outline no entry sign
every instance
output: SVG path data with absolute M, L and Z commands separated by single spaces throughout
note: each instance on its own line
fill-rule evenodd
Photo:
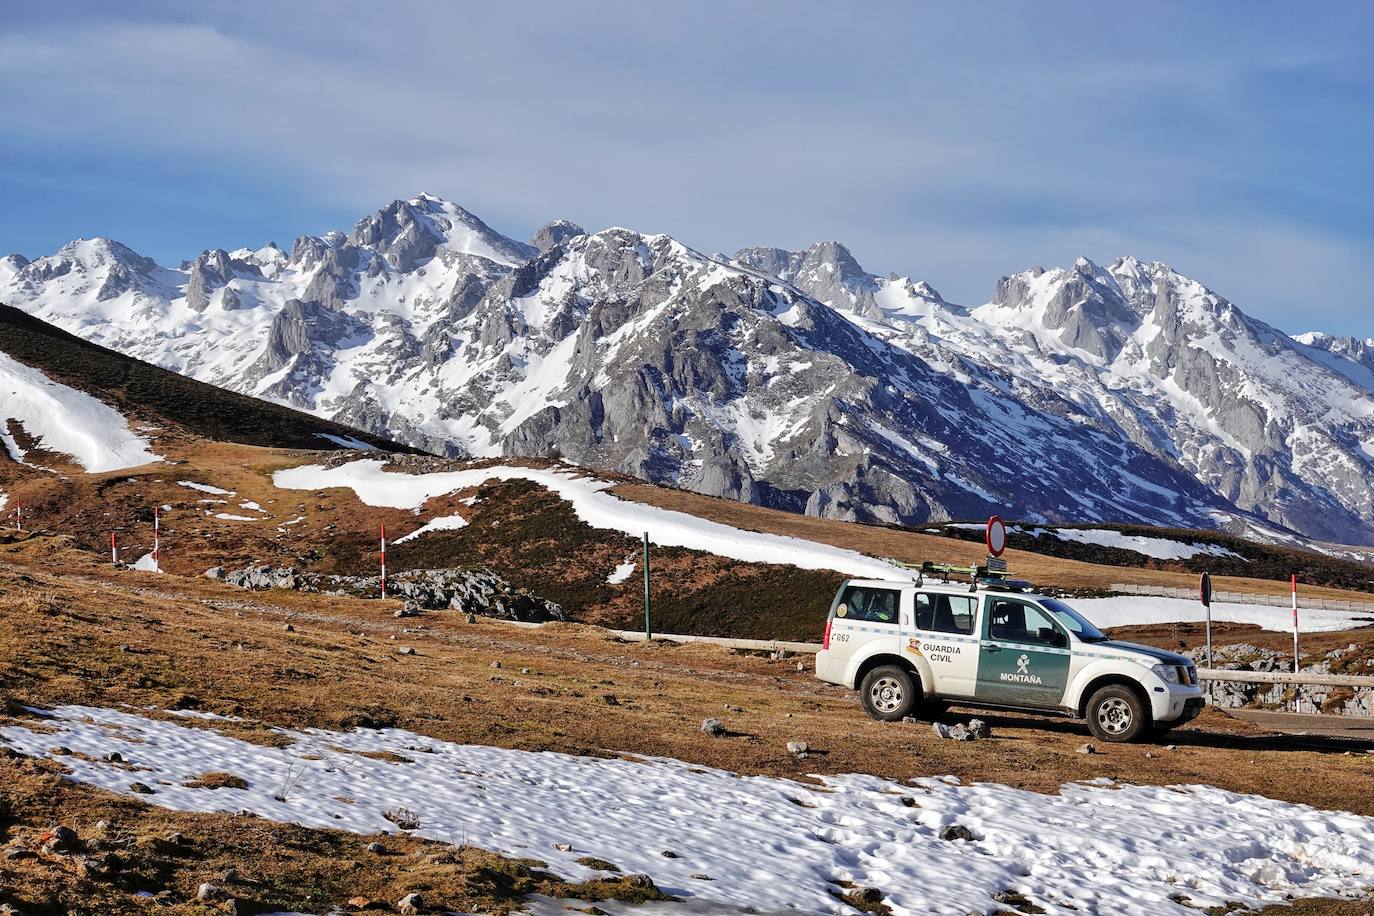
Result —
M 986 534 L 986 544 L 990 555 L 994 557 L 1000 557 L 1006 548 L 1006 528 L 999 516 L 993 516 L 988 520 Z

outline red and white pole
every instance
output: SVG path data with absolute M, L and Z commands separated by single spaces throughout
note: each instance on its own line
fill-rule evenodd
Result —
M 1293 668 L 1295 674 L 1299 672 L 1299 620 L 1298 607 L 1296 574 L 1293 574 L 1291 579 L 1292 587 L 1293 635 L 1293 649 L 1294 653 Z
M 112 531 L 110 539 L 111 549 L 112 563 L 117 566 L 119 562 L 117 539 L 117 533 Z
M 23 509 L 21 500 L 16 499 L 16 521 L 17 531 L 22 532 L 23 530 Z
M 154 570 L 160 573 L 160 508 L 155 506 L 154 514 L 155 518 L 154 546 L 153 551 Z
M 380 552 L 381 572 L 381 594 L 382 600 L 386 598 L 387 577 L 386 568 L 386 547 L 385 526 L 383 522 L 380 527 L 380 544 L 381 548 Z

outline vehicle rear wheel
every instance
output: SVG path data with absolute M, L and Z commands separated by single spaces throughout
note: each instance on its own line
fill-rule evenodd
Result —
M 916 681 L 908 671 L 895 665 L 885 665 L 876 668 L 866 674 L 861 683 L 859 690 L 862 707 L 871 718 L 883 721 L 898 721 L 912 714 L 920 697 Z
M 1094 737 L 1107 742 L 1130 742 L 1149 732 L 1152 724 L 1149 715 L 1139 697 L 1130 689 L 1121 685 L 1109 685 L 1094 692 L 1086 707 L 1087 724 Z

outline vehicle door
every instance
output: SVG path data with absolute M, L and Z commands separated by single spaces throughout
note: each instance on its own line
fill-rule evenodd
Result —
M 830 625 L 830 650 L 838 670 L 845 670 L 853 656 L 872 640 L 887 637 L 895 641 L 899 633 L 900 589 L 863 585 L 848 585 L 840 592 L 832 613 Z
M 931 688 L 941 696 L 974 697 L 978 665 L 979 646 L 978 621 L 979 595 L 946 593 L 934 591 L 917 591 L 914 595 L 914 629 L 905 639 L 904 651 L 924 657 L 930 666 L 934 683 Z
M 1061 705 L 1067 686 L 1071 657 L 1069 636 L 1053 617 L 1033 603 L 1020 599 L 995 595 L 986 595 L 977 677 L 977 699 L 1017 706 L 1054 708 Z

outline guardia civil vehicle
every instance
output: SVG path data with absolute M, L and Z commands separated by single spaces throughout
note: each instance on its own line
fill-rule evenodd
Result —
M 894 721 L 923 713 L 934 715 L 953 705 L 1065 715 L 1085 719 L 1093 735 L 1104 742 L 1122 742 L 1155 737 L 1199 715 L 1204 703 L 1193 662 L 1184 656 L 1145 646 L 1110 639 L 1064 601 L 1035 593 L 1028 583 L 1007 578 L 1004 566 L 989 558 L 994 568 L 922 564 L 909 581 L 846 580 L 833 601 L 815 671 L 821 680 L 858 690 L 863 709 L 874 719 Z

